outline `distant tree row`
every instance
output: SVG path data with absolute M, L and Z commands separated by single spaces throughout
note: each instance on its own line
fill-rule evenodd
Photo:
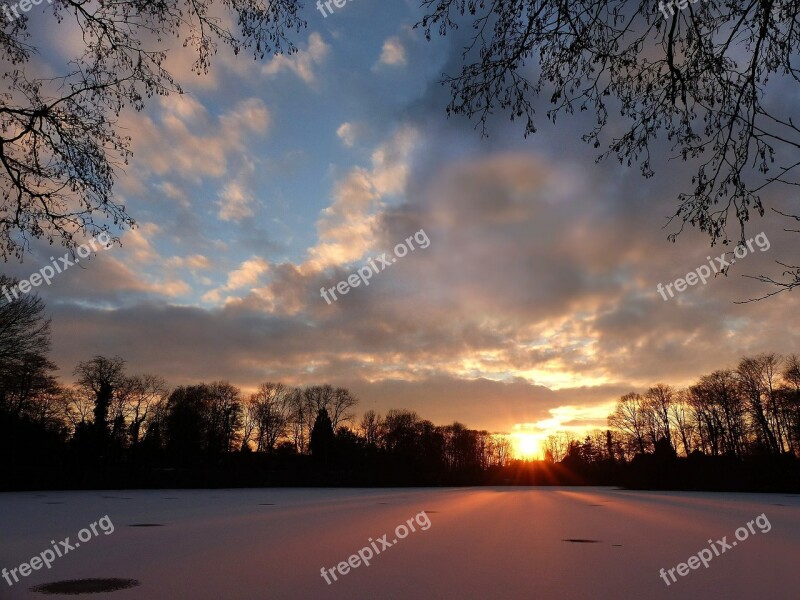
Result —
M 238 387 L 224 381 L 183 386 L 170 390 L 162 377 L 148 374 L 127 375 L 123 358 L 98 356 L 78 364 L 74 371 L 76 381 L 74 386 L 60 386 L 50 373 L 56 366 L 37 357 L 32 361 L 23 356 L 10 363 L 5 362 L 0 385 L 0 411 L 12 417 L 34 421 L 62 435 L 67 440 L 98 445 L 97 451 L 135 449 L 145 444 L 149 448 L 161 448 L 181 456 L 218 454 L 236 451 L 272 452 L 278 444 L 290 444 L 297 453 L 308 453 L 312 428 L 321 411 L 330 416 L 333 428 L 338 428 L 355 418 L 351 410 L 358 401 L 348 390 L 325 385 L 291 388 L 281 383 L 262 383 L 256 392 L 246 397 Z
M 800 358 L 794 354 L 783 357 L 771 352 L 742 358 L 735 369 L 722 369 L 700 377 L 694 385 L 680 389 L 661 383 L 652 386 L 643 393 L 631 392 L 620 397 L 608 419 L 609 431 L 594 430 L 581 442 L 568 432 L 560 432 L 547 438 L 544 443 L 545 459 L 556 463 L 572 455 L 588 463 L 606 460 L 630 462 L 636 455 L 654 454 L 659 444 L 663 450 L 688 457 L 693 453 L 740 458 L 751 456 L 787 454 L 800 457 Z
M 686 456 L 697 450 L 710 456 L 727 455 L 741 457 L 747 455 L 789 453 L 800 456 L 800 358 L 794 354 L 784 357 L 772 353 L 742 358 L 735 369 L 718 370 L 701 377 L 697 383 L 685 389 L 677 389 L 665 384 L 657 384 L 642 394 L 631 392 L 621 397 L 607 422 L 622 435 L 622 448 L 626 455 L 652 452 L 658 440 L 664 440 L 670 447 Z
M 472 430 L 457 422 L 447 426 L 436 426 L 430 421 L 421 419 L 416 412 L 405 410 L 389 410 L 384 418 L 371 409 L 365 413 L 356 431 L 358 436 L 365 441 L 368 448 L 404 458 L 411 462 L 427 463 L 438 462 L 447 470 L 458 471 L 473 469 L 486 469 L 505 466 L 512 460 L 512 444 L 505 435 Z

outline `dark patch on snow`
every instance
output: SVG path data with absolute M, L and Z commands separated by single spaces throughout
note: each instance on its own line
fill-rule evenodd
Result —
M 139 585 L 139 581 L 134 579 L 112 578 L 95 578 L 91 579 L 66 580 L 48 583 L 36 586 L 30 588 L 30 591 L 46 594 L 56 594 L 67 595 L 90 594 L 115 591 L 134 587 Z
M 561 540 L 565 542 L 576 543 L 603 543 L 599 540 L 585 539 L 563 539 Z

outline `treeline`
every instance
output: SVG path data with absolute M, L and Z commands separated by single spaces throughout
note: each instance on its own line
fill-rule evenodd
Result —
M 742 359 L 736 369 L 716 371 L 684 390 L 659 383 L 642 394 L 633 392 L 620 397 L 604 431 L 595 431 L 580 441 L 560 432 L 545 441 L 545 461 L 514 461 L 509 436 L 470 429 L 459 423 L 441 427 L 408 410 L 389 410 L 384 416 L 369 410 L 356 420 L 357 398 L 347 389 L 324 384 L 297 388 L 277 382 L 264 382 L 250 395 L 225 380 L 171 388 L 157 375 L 128 373 L 122 357 L 95 356 L 74 366 L 74 385 L 61 385 L 54 376 L 57 367 L 48 359 L 50 335 L 42 301 L 33 295 L 5 303 L 0 295 L 0 489 L 318 485 L 467 485 L 588 484 L 673 489 L 800 490 L 800 363 L 795 355 L 784 358 L 771 354 Z M 0 286 L 14 283 L 0 276 Z
M 665 384 L 654 385 L 643 394 L 631 393 L 621 396 L 609 420 L 609 425 L 620 432 L 619 452 L 625 457 L 654 452 L 656 443 L 660 440 L 683 456 L 698 452 L 711 456 L 727 456 L 736 457 L 789 454 L 800 457 L 800 358 L 795 355 L 784 357 L 771 353 L 742 358 L 735 369 L 718 370 L 701 377 L 697 383 L 685 389 L 677 389 Z
M 76 385 L 61 386 L 44 373 L 27 381 L 7 370 L 0 386 L 0 434 L 3 466 L 15 472 L 17 481 L 42 482 L 42 474 L 70 473 L 79 483 L 146 485 L 158 482 L 168 485 L 197 479 L 198 474 L 220 468 L 259 484 L 271 484 L 265 472 L 296 471 L 277 478 L 277 482 L 325 483 L 327 472 L 366 483 L 385 479 L 387 483 L 441 482 L 473 475 L 508 464 L 511 458 L 511 443 L 503 436 L 469 429 L 458 423 L 440 427 L 410 411 L 390 410 L 384 417 L 368 410 L 357 424 L 353 420 L 357 399 L 346 389 L 323 384 L 297 388 L 270 382 L 261 384 L 256 392 L 245 396 L 239 388 L 225 381 L 182 386 L 169 390 L 162 378 L 151 375 L 127 375 L 123 358 L 97 356 L 75 366 Z M 389 478 L 377 476 L 382 471 L 394 474 Z
M 635 487 L 663 488 L 761 490 L 798 489 L 800 482 L 800 360 L 797 355 L 781 356 L 772 352 L 742 358 L 735 368 L 718 370 L 700 377 L 694 385 L 678 388 L 662 383 L 651 386 L 644 393 L 630 392 L 620 397 L 608 419 L 609 430 L 591 432 L 581 442 L 565 431 L 549 436 L 544 443 L 546 461 L 562 463 L 577 474 L 594 481 L 614 481 Z
M 700 377 L 696 383 L 686 388 L 677 388 L 663 383 L 655 384 L 643 393 L 631 392 L 620 397 L 608 419 L 609 430 L 594 430 L 581 441 L 568 432 L 560 432 L 550 436 L 544 441 L 545 460 L 559 462 L 568 455 L 579 456 L 588 463 L 606 460 L 629 462 L 637 455 L 654 454 L 660 444 L 661 450 L 685 457 L 700 454 L 712 457 L 738 457 L 790 455 L 800 458 L 800 357 L 793 355 L 783 357 L 774 353 L 765 353 L 754 357 L 743 357 L 735 369 L 718 370 Z

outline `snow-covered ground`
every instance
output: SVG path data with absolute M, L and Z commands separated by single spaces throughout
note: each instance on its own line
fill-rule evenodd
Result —
M 633 492 L 607 488 L 439 488 L 435 489 L 299 489 L 112 491 L 0 494 L 0 568 L 12 569 L 67 537 L 73 545 L 80 530 L 108 514 L 115 532 L 98 535 L 12 586 L 0 578 L 0 598 L 52 597 L 28 591 L 33 586 L 57 580 L 114 577 L 139 580 L 140 586 L 90 597 L 161 599 L 405 599 L 464 598 L 587 599 L 800 598 L 800 495 Z M 728 544 L 736 540 L 735 531 L 764 512 L 772 529 L 764 534 L 757 523 L 744 541 L 667 586 L 658 571 L 675 567 L 726 535 Z M 391 546 L 362 564 L 328 584 L 319 572 L 323 567 L 332 569 L 369 544 L 386 534 Z M 425 516 L 412 521 L 416 530 L 395 543 L 397 527 L 425 510 L 431 525 L 424 532 Z M 130 527 L 144 524 L 162 524 L 158 527 Z

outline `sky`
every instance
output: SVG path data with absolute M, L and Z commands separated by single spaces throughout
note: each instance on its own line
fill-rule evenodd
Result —
M 657 289 L 706 264 L 724 250 L 690 227 L 673 244 L 667 239 L 678 193 L 687 189 L 693 168 L 672 159 L 667 146 L 655 147 L 653 179 L 612 160 L 595 163 L 597 151 L 579 140 L 592 121 L 584 114 L 550 124 L 541 115 L 537 134 L 524 138 L 521 125 L 501 115 L 491 119 L 488 138 L 470 120 L 445 114 L 450 91 L 439 82 L 443 73 L 456 73 L 469 30 L 429 41 L 413 26 L 422 15 L 415 2 L 382 3 L 352 0 L 325 18 L 310 4 L 302 11 L 309 27 L 293 37 L 300 53 L 258 60 L 221 49 L 206 77 L 190 73 L 191 58 L 178 47 L 167 62 L 186 94 L 151 99 L 143 112 L 124 111 L 118 124 L 132 136 L 133 159 L 119 173 L 115 191 L 139 226 L 120 233 L 121 244 L 98 253 L 37 290 L 52 317 L 53 358 L 65 383 L 77 363 L 98 354 L 124 357 L 130 373 L 159 373 L 173 385 L 225 379 L 249 391 L 265 380 L 300 385 L 327 383 L 349 387 L 360 399 L 359 411 L 408 408 L 440 425 L 459 421 L 472 428 L 543 435 L 563 428 L 577 432 L 604 426 L 617 397 L 662 382 L 686 386 L 713 369 L 733 366 L 744 354 L 796 352 L 798 298 L 788 292 L 759 303 L 735 304 L 769 290 L 746 275 L 781 274 L 776 261 L 790 258 L 797 239 L 770 213 L 751 222 L 750 236 L 764 232 L 767 240 L 735 264 L 727 277 L 715 277 L 664 300 Z M 78 32 L 37 6 L 29 14 L 32 39 L 42 47 L 35 68 L 53 68 L 81 47 Z M 397 260 L 330 304 L 320 295 L 383 253 Z M 23 280 L 40 269 L 61 250 L 36 243 L 22 264 L 7 262 L 0 270 Z M 414 234 L 429 241 L 399 258 L 394 249 Z M 767 191 L 768 204 L 784 208 L 793 200 L 784 189 Z M 787 92 L 780 101 L 796 107 L 796 91 Z

